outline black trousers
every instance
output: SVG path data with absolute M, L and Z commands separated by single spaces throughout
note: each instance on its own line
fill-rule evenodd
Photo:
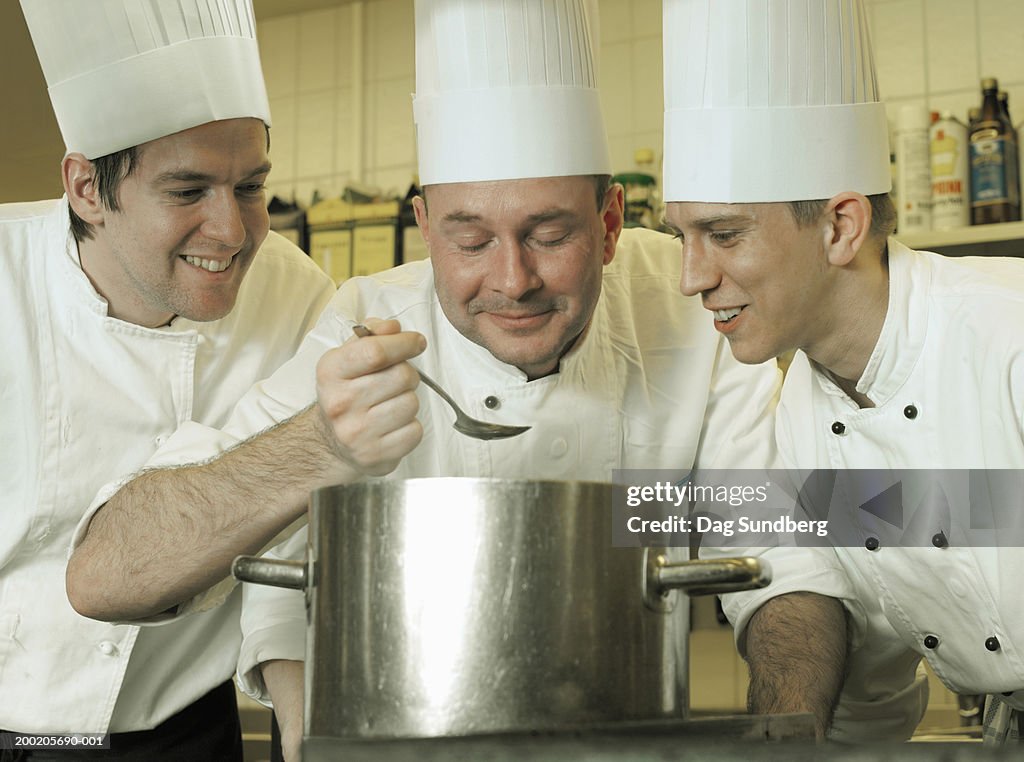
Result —
M 194 703 L 151 730 L 110 734 L 110 749 L 88 750 L 74 749 L 0 750 L 0 762 L 67 762 L 83 759 L 108 759 L 120 762 L 149 762 L 153 761 L 184 762 L 243 762 L 241 731 L 234 685 L 228 680 Z

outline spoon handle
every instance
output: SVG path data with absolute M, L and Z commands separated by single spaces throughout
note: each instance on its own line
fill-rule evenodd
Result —
M 449 394 L 440 386 L 428 376 L 417 368 L 416 371 L 421 381 L 439 395 L 443 399 L 458 413 L 462 413 L 462 410 Z
M 413 366 L 422 382 L 430 388 L 449 404 L 457 413 L 462 413 L 461 409 L 451 396 L 447 392 L 428 376 L 417 368 Z M 352 327 L 353 332 L 358 338 L 363 338 L 374 335 L 367 327 L 361 324 L 357 324 Z

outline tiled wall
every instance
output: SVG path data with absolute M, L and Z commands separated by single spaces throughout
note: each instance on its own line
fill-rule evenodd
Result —
M 1011 116 L 1017 125 L 1024 119 L 1024 3 L 1001 0 L 868 0 L 880 87 L 892 122 L 899 105 L 906 103 L 922 104 L 935 111 L 950 110 L 962 121 L 966 121 L 968 107 L 980 105 L 980 78 L 997 76 L 1001 88 L 1008 92 Z
M 261 21 L 258 31 L 274 118 L 271 190 L 281 197 L 307 204 L 314 191 L 333 196 L 353 179 L 403 194 L 417 170 L 411 103 L 414 82 L 413 0 L 366 0 L 358 4 Z M 1024 3 L 1017 0 L 867 0 L 871 17 L 880 86 L 892 120 L 902 103 L 922 103 L 934 110 L 950 110 L 964 121 L 968 107 L 980 104 L 979 79 L 984 76 L 996 76 L 1008 94 L 1014 122 L 1024 121 Z M 635 149 L 652 147 L 660 158 L 662 133 L 661 0 L 600 0 L 600 81 L 615 171 L 631 170 Z M 360 37 L 353 39 L 353 28 L 361 29 Z
M 403 196 L 414 175 L 416 164 L 411 99 L 414 88 L 413 0 L 371 0 L 324 10 L 272 18 L 259 24 L 258 33 L 273 121 L 271 155 L 274 166 L 269 187 L 278 196 L 308 205 L 315 190 L 323 197 L 337 195 L 350 182 L 375 185 Z M 355 29 L 362 29 L 357 40 L 353 37 Z

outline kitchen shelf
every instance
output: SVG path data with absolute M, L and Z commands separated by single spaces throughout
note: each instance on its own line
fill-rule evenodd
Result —
M 1012 222 L 986 225 L 971 226 L 942 231 L 932 231 L 908 233 L 896 233 L 896 239 L 913 249 L 931 251 L 951 256 L 1009 256 L 1024 257 L 1024 222 Z

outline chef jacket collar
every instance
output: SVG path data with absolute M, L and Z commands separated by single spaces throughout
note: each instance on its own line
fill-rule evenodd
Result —
M 59 275 L 65 288 L 68 299 L 83 306 L 86 310 L 101 319 L 107 319 L 109 304 L 96 290 L 82 267 L 81 258 L 78 243 L 71 230 L 68 198 L 65 193 L 58 205 L 56 213 L 48 216 L 45 222 L 47 246 L 52 246 L 58 241 L 63 241 L 64 254 L 59 269 Z M 133 331 L 143 332 L 191 334 L 196 332 L 197 324 L 176 315 L 168 325 L 152 328 L 131 324 Z M 110 317 L 111 324 L 128 325 L 123 321 Z
M 928 296 L 931 273 L 926 259 L 890 237 L 887 248 L 888 256 L 889 295 L 886 316 L 879 337 L 856 387 L 857 392 L 866 396 L 879 408 L 894 397 L 906 382 L 919 360 L 927 334 L 929 307 Z M 819 371 L 817 377 L 824 391 L 832 395 L 846 397 L 832 379 L 830 374 L 818 365 L 814 364 Z
M 82 267 L 78 244 L 71 230 L 68 198 L 66 194 L 62 197 L 55 214 L 49 215 L 45 223 L 47 229 L 45 238 L 48 247 L 60 245 L 63 250 L 59 271 L 59 276 L 67 292 L 68 299 L 83 306 L 87 311 L 101 318 L 107 317 L 108 304 L 95 289 Z

